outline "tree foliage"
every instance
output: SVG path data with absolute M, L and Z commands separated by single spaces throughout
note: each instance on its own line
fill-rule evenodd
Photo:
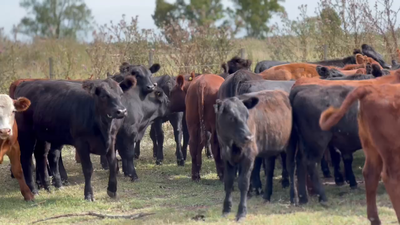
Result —
M 241 18 L 242 21 L 249 37 L 260 38 L 265 38 L 269 30 L 267 23 L 271 18 L 274 13 L 280 12 L 284 12 L 284 8 L 279 4 L 284 0 L 232 0 L 235 5 L 236 16 Z
M 166 25 L 170 23 L 179 19 L 187 19 L 192 22 L 200 26 L 213 23 L 218 20 L 223 19 L 225 11 L 221 0 L 191 0 L 188 4 L 183 0 L 177 0 L 175 3 L 171 4 L 163 0 L 156 0 L 156 7 L 154 15 L 152 15 L 153 18 L 157 27 L 161 28 Z
M 261 38 L 265 37 L 269 29 L 267 25 L 274 12 L 282 12 L 285 10 L 279 3 L 284 1 L 282 0 L 230 0 L 236 6 L 232 9 L 223 7 L 222 0 L 190 0 L 188 3 L 184 0 L 178 0 L 174 3 L 169 3 L 164 0 L 156 0 L 156 8 L 153 16 L 156 26 L 160 28 L 174 21 L 184 18 L 198 25 L 212 24 L 218 21 L 222 21 L 221 26 L 234 28 L 232 32 L 235 34 L 242 28 L 246 29 L 248 36 L 252 37 Z
M 92 20 L 91 11 L 86 5 L 83 0 L 42 0 L 44 1 L 36 0 L 21 0 L 20 5 L 28 11 L 28 15 L 21 20 L 20 27 L 20 32 L 30 36 L 38 36 L 52 38 L 61 38 L 65 37 L 76 38 L 78 32 L 85 32 L 91 29 L 91 24 Z

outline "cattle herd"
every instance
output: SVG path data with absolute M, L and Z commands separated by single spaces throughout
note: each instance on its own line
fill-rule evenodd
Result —
M 148 126 L 152 126 L 149 134 L 153 142 L 153 154 L 157 164 L 162 165 L 164 136 L 161 124 L 169 120 L 174 130 L 177 166 L 185 166 L 188 146 L 192 161 L 192 180 L 199 180 L 202 163 L 202 150 L 205 146 L 208 158 L 214 158 L 218 177 L 224 182 L 226 195 L 223 204 L 223 215 L 231 212 L 233 184 L 237 175 L 240 194 L 240 201 L 236 219 L 241 220 L 247 215 L 247 195 L 263 193 L 263 198 L 267 201 L 271 200 L 276 157 L 282 161 L 282 188 L 290 187 L 290 203 L 307 204 L 310 187 L 319 197 L 319 201 L 324 203 L 328 201 L 317 170 L 319 163 L 325 177 L 331 177 L 327 161 L 330 156 L 334 170 L 335 183 L 342 186 L 346 181 L 352 189 L 358 186 L 352 169 L 353 153 L 362 148 L 366 157 L 363 172 L 365 181 L 367 208 L 367 217 L 372 224 L 380 224 L 376 202 L 377 187 L 381 177 L 389 195 L 398 219 L 400 221 L 400 159 L 400 142 L 396 141 L 400 131 L 400 67 L 394 59 L 390 67 L 370 45 L 363 44 L 360 49 L 355 49 L 354 54 L 342 59 L 303 63 L 264 61 L 257 63 L 254 73 L 250 71 L 251 61 L 235 57 L 222 65 L 223 74 L 186 74 L 175 77 L 167 75 L 152 77 L 160 68 L 159 63 L 149 67 L 124 63 L 120 67 L 120 73 L 113 75 L 108 74 L 106 79 L 69 80 L 21 79 L 14 81 L 10 86 L 9 94 L 0 94 L 0 164 L 6 154 L 10 159 L 12 176 L 18 180 L 24 200 L 32 200 L 40 187 L 49 190 L 51 174 L 54 187 L 59 188 L 69 182 L 60 152 L 64 145 L 75 146 L 76 161 L 81 164 L 85 180 L 84 194 L 85 200 L 94 201 L 94 196 L 91 181 L 93 170 L 90 153 L 99 155 L 102 167 L 109 170 L 108 195 L 114 199 L 117 194 L 117 176 L 119 169 L 116 152 L 121 156 L 123 173 L 134 181 L 139 178 L 133 161 L 140 157 L 140 143 Z M 267 178 L 263 192 L 260 174 L 262 167 Z M 33 179 L 33 154 L 36 162 L 36 180 Z M 343 176 L 339 167 L 342 159 L 345 172 Z

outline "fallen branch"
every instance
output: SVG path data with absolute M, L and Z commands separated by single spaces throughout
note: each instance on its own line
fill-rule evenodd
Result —
M 111 215 L 103 214 L 92 212 L 87 212 L 85 213 L 77 213 L 60 215 L 52 217 L 39 220 L 32 222 L 32 224 L 33 224 L 46 221 L 55 219 L 68 217 L 83 216 L 95 216 L 104 219 L 104 218 L 119 219 L 130 219 L 132 220 L 141 218 L 147 216 L 155 214 L 153 213 L 141 213 L 129 215 Z

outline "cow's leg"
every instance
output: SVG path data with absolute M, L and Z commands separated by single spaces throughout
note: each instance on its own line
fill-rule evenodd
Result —
M 60 154 L 59 165 L 59 170 L 62 183 L 64 186 L 68 186 L 69 184 L 68 177 L 65 167 L 63 163 L 62 157 L 62 153 Z
M 84 176 L 85 180 L 85 184 L 84 191 L 85 200 L 92 201 L 96 200 L 94 199 L 93 190 L 91 184 L 91 179 L 93 171 L 93 168 L 92 163 L 90 158 L 89 147 L 86 143 L 79 143 L 76 147 L 81 160 L 81 163 Z
M 189 140 L 190 138 L 188 129 L 186 121 L 185 114 L 182 119 L 182 125 L 183 141 L 182 149 L 183 159 L 186 160 L 187 158 L 187 151 Z
M 44 189 L 48 191 L 50 191 L 50 183 L 49 176 L 47 168 L 47 159 L 48 153 L 50 149 L 47 149 L 51 146 L 48 144 L 45 143 L 47 142 L 37 140 L 35 147 L 35 152 L 34 152 L 36 164 L 36 168 L 40 177 L 41 184 L 42 184 Z
M 251 181 L 249 191 L 249 196 L 251 196 L 251 194 L 253 191 L 254 190 L 256 195 L 258 195 L 262 193 L 262 185 L 260 176 L 260 172 L 263 161 L 263 158 L 259 157 L 256 157 L 254 164 L 254 167 L 251 174 Z
M 286 157 L 287 162 L 287 166 L 290 179 L 290 200 L 292 204 L 295 204 L 295 179 L 295 160 L 297 148 L 297 136 L 295 128 L 294 130 L 293 128 L 292 133 L 286 150 L 287 154 L 287 159 Z
M 173 128 L 175 141 L 176 145 L 176 149 L 177 165 L 180 166 L 184 166 L 185 160 L 183 156 L 181 144 L 182 136 L 182 119 L 183 113 L 179 112 L 181 113 L 176 113 L 170 116 L 169 120 Z
M 345 175 L 346 179 L 348 179 L 350 184 L 350 188 L 352 189 L 356 189 L 357 187 L 357 182 L 355 177 L 353 171 L 352 167 L 353 157 L 352 153 L 348 153 L 346 154 L 342 154 L 343 158 L 344 165 L 345 171 Z
M 207 131 L 206 134 L 206 141 L 205 145 L 206 155 L 208 159 L 211 159 L 213 157 L 212 152 L 212 133 Z
M 212 135 L 211 140 L 211 146 L 212 152 L 216 166 L 217 175 L 219 176 L 220 181 L 223 181 L 224 172 L 223 161 L 222 162 L 220 151 L 221 153 L 219 142 L 218 144 L 218 140 L 216 130 L 213 130 L 211 134 Z
M 298 190 L 299 204 L 306 204 L 308 201 L 308 196 L 306 187 L 307 171 L 306 161 L 306 157 L 304 153 L 304 146 L 300 138 L 298 149 L 296 156 L 297 175 L 298 177 Z
M 279 155 L 281 156 L 282 166 L 282 178 L 281 183 L 283 188 L 285 188 L 289 187 L 290 182 L 289 181 L 289 175 L 287 169 L 286 156 L 286 152 L 283 152 Z
M 384 159 L 385 162 L 383 166 L 382 175 L 382 179 L 385 185 L 385 187 L 390 198 L 394 209 L 396 213 L 399 224 L 400 222 L 400 192 L 399 185 L 400 187 L 400 182 L 398 178 L 398 174 L 400 174 L 400 170 L 399 170 L 397 162 L 391 158 L 394 157 L 399 158 L 397 154 L 397 156 L 388 155 L 386 159 Z M 389 152 L 391 151 L 386 151 Z
M 48 156 L 49 162 L 49 164 L 53 175 L 54 185 L 57 189 L 58 188 L 62 187 L 62 182 L 60 174 L 59 165 L 60 158 L 62 145 L 60 145 L 52 143 L 51 146 L 51 148 L 49 152 L 49 158 Z
M 323 172 L 323 176 L 326 178 L 330 178 L 332 177 L 330 171 L 328 163 L 325 158 L 326 157 L 322 157 L 321 162 L 321 171 Z
M 150 131 L 150 137 L 153 143 L 153 158 L 157 158 L 158 145 L 157 140 L 157 132 L 155 127 L 155 123 L 158 123 L 158 120 L 157 120 L 152 123 L 154 124 L 151 124 Z M 139 156 L 140 154 L 140 147 L 138 147 L 139 151 Z
M 141 152 L 140 145 L 140 141 L 141 140 L 137 141 L 134 149 L 134 159 L 139 159 Z M 154 153 L 153 156 L 155 159 Z
M 75 149 L 75 159 L 76 163 L 79 163 L 77 164 L 81 163 L 81 161 L 79 155 Z
M 108 170 L 109 168 L 108 161 L 106 155 L 100 155 L 100 163 L 102 167 L 104 170 Z
M 331 156 L 332 162 L 334 169 L 334 173 L 335 181 L 336 185 L 341 186 L 344 184 L 344 179 L 340 168 L 341 156 L 339 152 L 337 151 L 335 147 L 330 144 L 328 147 L 329 147 L 330 154 Z
M 24 178 L 20 159 L 20 147 L 18 142 L 16 142 L 11 148 L 11 150 L 7 154 L 10 160 L 11 164 L 11 169 L 14 176 L 17 180 L 19 184 L 21 193 L 26 201 L 34 200 L 34 196 L 30 189 L 27 185 Z
M 108 151 L 106 155 L 108 161 L 109 169 L 109 179 L 107 191 L 108 196 L 112 198 L 115 198 L 117 194 L 117 165 L 116 152 L 114 148 L 115 144 L 115 138 L 112 142 L 111 146 L 113 146 Z
M 129 138 L 122 138 L 124 139 L 120 140 L 117 139 L 118 144 L 115 146 L 117 147 L 120 154 L 122 161 L 123 170 L 124 174 L 126 177 L 130 177 L 132 182 L 137 180 L 138 178 L 134 165 L 135 143 L 133 139 Z
M 161 165 L 163 161 L 164 157 L 163 149 L 164 137 L 164 133 L 162 127 L 162 121 L 158 119 L 157 123 L 153 123 L 156 134 L 157 143 L 156 148 L 156 165 Z
M 224 165 L 225 171 L 224 181 L 225 197 L 223 205 L 223 216 L 225 216 L 229 213 L 231 212 L 232 204 L 232 198 L 231 193 L 233 189 L 234 180 L 235 176 L 236 166 L 232 166 L 228 161 L 225 161 Z
M 273 176 L 275 165 L 276 157 L 274 156 L 272 157 L 267 157 L 269 158 L 265 159 L 266 163 L 266 185 L 264 194 L 263 198 L 268 202 L 270 202 L 271 197 L 273 190 Z M 286 161 L 286 158 L 285 159 Z
M 253 168 L 253 165 L 254 159 L 246 158 L 245 157 L 240 165 L 241 167 L 241 172 L 239 176 L 238 184 L 240 192 L 240 202 L 238 207 L 238 211 L 236 216 L 236 220 L 238 221 L 246 216 L 247 212 L 247 195 L 249 187 L 250 182 L 251 172 Z M 250 150 L 246 152 L 251 152 Z
M 201 143 L 200 138 L 200 132 L 197 126 L 193 128 L 191 128 L 190 133 L 189 148 L 192 159 L 192 180 L 196 181 L 200 180 L 200 173 L 202 162 L 202 155 L 203 143 Z
M 318 163 L 316 161 L 310 160 L 307 165 L 307 171 L 314 186 L 316 193 L 320 194 L 319 195 L 319 201 L 322 202 L 327 202 L 327 198 L 325 192 L 325 191 L 321 183 L 320 178 L 318 174 L 317 167 Z
M 368 140 L 365 141 L 361 140 L 363 148 L 365 153 L 365 162 L 363 170 L 363 174 L 365 182 L 366 195 L 367 209 L 367 216 L 371 223 L 371 225 L 376 225 L 381 224 L 380 218 L 379 218 L 377 206 L 376 201 L 377 188 L 379 183 L 383 165 L 382 164 L 382 160 L 380 156 L 372 145 Z M 362 139 L 362 135 L 360 133 L 360 139 Z

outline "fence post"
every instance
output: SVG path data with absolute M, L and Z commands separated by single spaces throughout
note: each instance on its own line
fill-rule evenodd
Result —
M 154 49 L 151 49 L 149 52 L 149 56 L 148 60 L 149 66 L 150 68 L 153 64 L 154 56 Z
M 245 58 L 245 56 L 246 52 L 244 48 L 241 48 L 240 51 L 240 56 L 241 58 Z
M 327 60 L 328 48 L 327 44 L 324 44 L 323 48 L 324 46 L 324 55 L 323 58 L 324 56 L 323 60 L 326 61 Z
M 49 59 L 49 78 L 52 79 L 53 79 L 53 74 L 54 76 L 53 71 L 53 59 L 51 56 Z

